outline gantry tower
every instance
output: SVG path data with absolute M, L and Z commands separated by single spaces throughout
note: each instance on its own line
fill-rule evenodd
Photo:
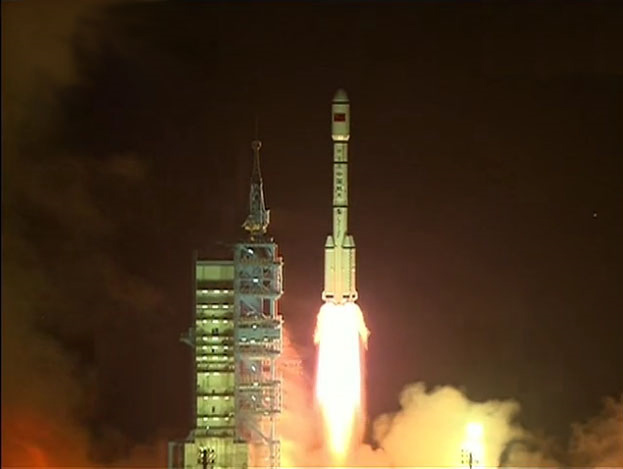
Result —
M 265 206 L 260 165 L 260 140 L 252 142 L 253 162 L 249 200 L 249 214 L 243 225 L 246 232 L 245 239 L 234 245 L 233 259 L 221 260 L 195 259 L 195 295 L 194 324 L 182 340 L 193 348 L 194 354 L 195 419 L 193 429 L 183 442 L 170 442 L 168 468 L 173 469 L 228 469 L 253 467 L 275 469 L 280 466 L 280 443 L 277 431 L 277 421 L 281 408 L 281 381 L 275 364 L 282 350 L 282 318 L 279 312 L 278 301 L 283 291 L 282 273 L 283 261 L 279 256 L 277 244 L 268 236 L 269 212 Z

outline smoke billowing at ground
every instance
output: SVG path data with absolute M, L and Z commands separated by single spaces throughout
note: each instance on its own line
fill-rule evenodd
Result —
M 330 142 L 327 103 L 337 86 L 344 86 L 353 100 L 352 225 L 358 241 L 361 302 L 371 334 L 365 392 L 371 438 L 350 454 L 355 465 L 386 466 L 457 464 L 469 423 L 481 423 L 485 464 L 622 467 L 622 293 L 623 240 L 621 186 L 622 8 L 597 1 L 563 7 L 482 5 L 472 9 L 450 2 L 441 10 L 432 2 L 413 2 L 413 9 L 285 4 L 264 8 L 233 2 L 24 1 L 2 2 L 2 465 L 159 467 L 165 464 L 165 441 L 186 436 L 192 420 L 191 357 L 178 338 L 191 322 L 192 249 L 219 248 L 237 238 L 244 217 L 250 167 L 248 149 L 257 112 L 263 147 L 263 169 L 273 232 L 287 261 L 283 312 L 292 343 L 301 344 L 301 366 L 285 367 L 282 457 L 287 466 L 325 466 L 322 413 L 315 404 L 313 334 L 321 282 L 321 246 L 329 226 Z M 334 54 L 337 42 L 351 54 Z
M 622 467 L 623 461 L 623 394 L 618 399 L 606 398 L 601 414 L 587 421 L 573 424 L 570 441 L 564 442 L 532 433 L 517 422 L 521 406 L 514 400 L 499 400 L 483 402 L 472 401 L 462 391 L 450 386 L 431 388 L 421 382 L 406 386 L 400 396 L 400 411 L 373 418 L 372 444 L 361 444 L 353 448 L 347 458 L 349 467 L 465 467 L 461 452 L 465 448 L 473 449 L 469 442 L 476 439 L 481 448 L 479 460 L 474 462 L 474 467 Z M 284 443 L 288 450 L 283 467 L 304 467 L 333 466 L 333 459 L 321 450 L 325 442 L 318 438 L 319 416 L 309 412 L 309 403 L 313 400 L 307 384 L 293 391 L 296 381 L 286 381 L 287 394 L 297 396 L 295 401 L 285 398 L 286 415 L 300 413 L 310 425 L 303 427 L 297 425 L 297 431 L 284 433 Z M 474 425 L 480 428 L 479 435 L 471 435 Z M 307 400 L 300 398 L 307 393 Z
M 399 411 L 372 417 L 369 423 L 372 429 L 370 442 L 354 441 L 347 454 L 337 458 L 329 451 L 323 409 L 315 405 L 318 398 L 310 377 L 303 372 L 301 354 L 286 332 L 280 369 L 284 377 L 284 411 L 280 426 L 282 438 L 282 467 L 420 467 L 466 467 L 465 451 L 473 452 L 477 457 L 473 462 L 473 467 L 552 467 L 615 468 L 623 465 L 623 395 L 603 399 L 601 413 L 585 421 L 572 423 L 569 440 L 563 440 L 526 428 L 520 424 L 521 405 L 514 399 L 478 401 L 469 398 L 466 392 L 451 386 L 432 387 L 420 382 L 408 385 L 399 393 Z M 358 333 L 366 325 L 356 320 Z M 381 385 L 367 382 L 367 386 Z

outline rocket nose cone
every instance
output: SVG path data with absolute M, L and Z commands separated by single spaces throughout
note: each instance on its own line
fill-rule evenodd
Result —
M 340 88 L 336 92 L 333 98 L 333 102 L 336 103 L 344 103 L 348 102 L 348 97 L 345 91 L 346 90 L 344 90 Z

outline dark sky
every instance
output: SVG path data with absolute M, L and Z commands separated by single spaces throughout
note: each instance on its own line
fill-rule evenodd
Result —
M 616 2 L 284 2 L 273 4 L 210 2 L 58 3 L 55 9 L 28 1 L 3 3 L 3 314 L 3 409 L 33 409 L 49 416 L 50 399 L 94 438 L 93 453 L 102 458 L 122 453 L 135 443 L 186 435 L 191 411 L 190 353 L 177 339 L 190 324 L 192 250 L 215 252 L 238 238 L 245 215 L 255 115 L 259 118 L 265 188 L 275 236 L 286 262 L 285 293 L 282 306 L 287 326 L 311 364 L 313 324 L 320 303 L 324 238 L 330 230 L 331 176 L 330 100 L 337 87 L 345 87 L 351 100 L 351 229 L 357 244 L 360 301 L 372 333 L 368 356 L 368 400 L 371 416 L 396 408 L 399 389 L 413 381 L 460 386 L 474 399 L 516 398 L 527 426 L 563 435 L 570 422 L 595 414 L 603 397 L 623 392 L 623 27 L 623 5 Z

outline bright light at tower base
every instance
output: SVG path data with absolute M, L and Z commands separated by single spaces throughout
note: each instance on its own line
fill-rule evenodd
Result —
M 462 455 L 462 459 L 461 463 L 472 468 L 484 467 L 484 461 L 483 426 L 479 423 L 472 422 L 467 424 L 465 429 L 466 437 L 461 451 Z

